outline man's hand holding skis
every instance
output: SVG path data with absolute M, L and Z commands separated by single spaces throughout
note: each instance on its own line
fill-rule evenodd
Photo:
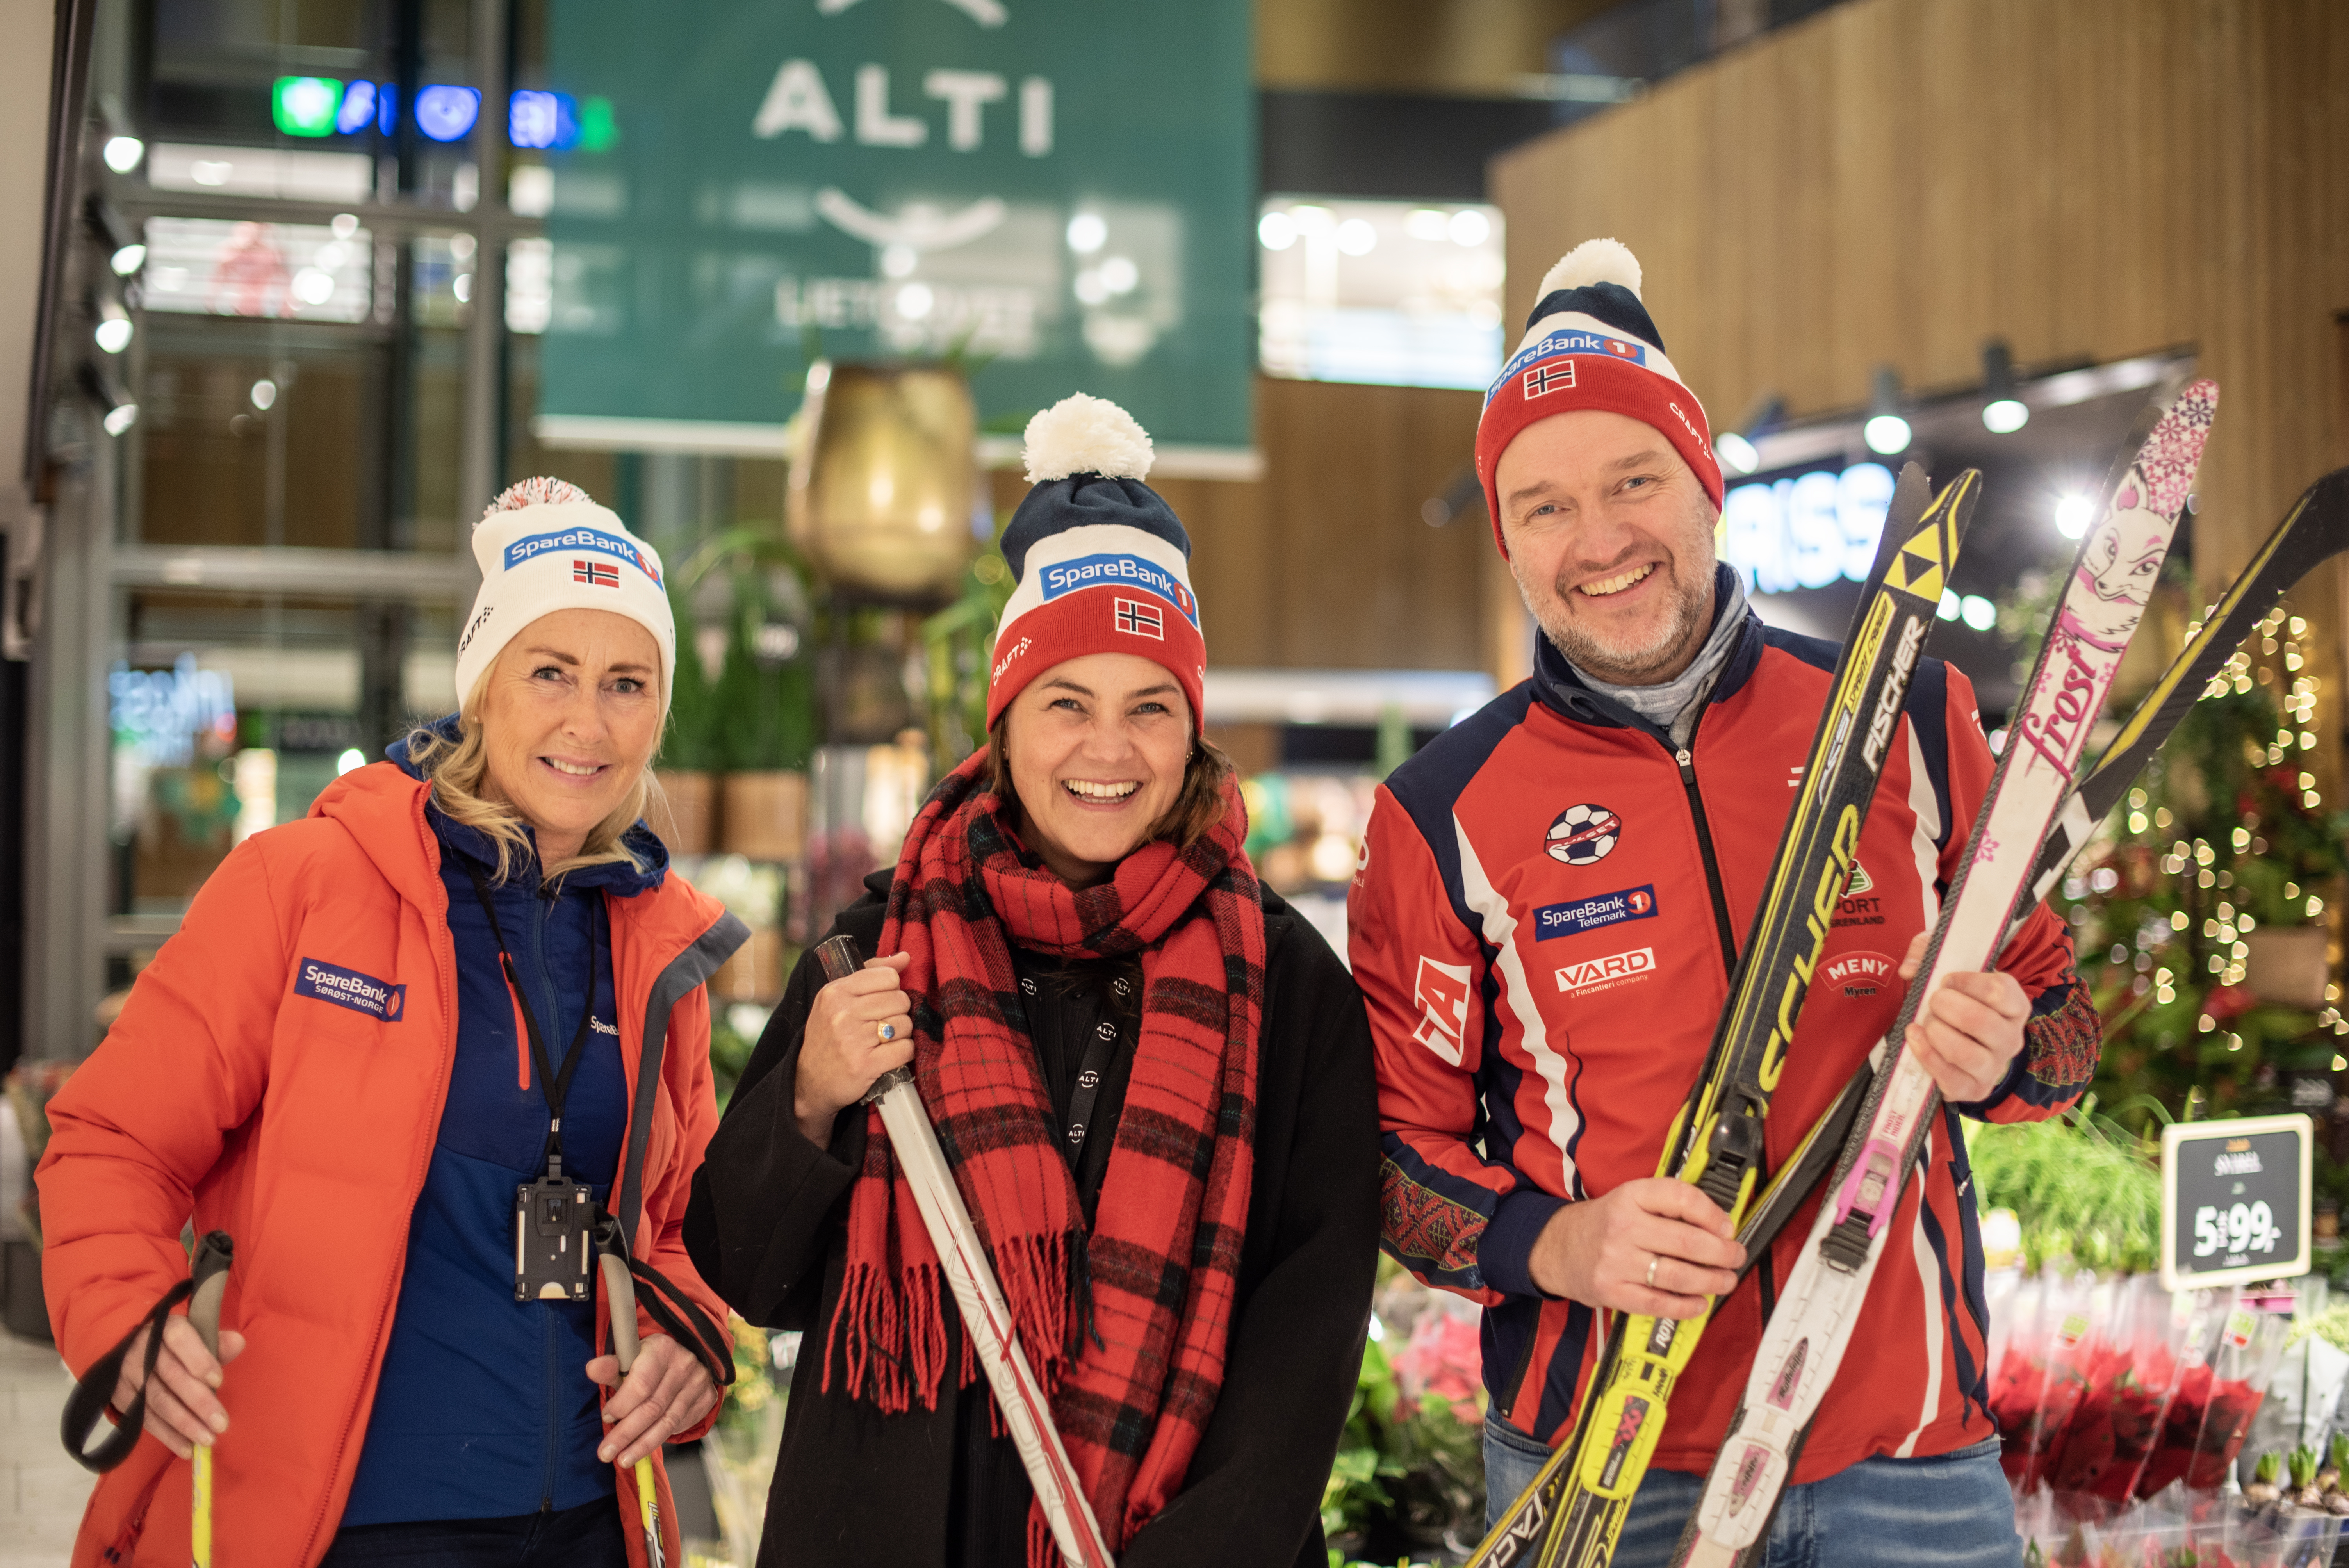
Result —
M 1671 1179 L 1647 1178 L 1628 1181 L 1596 1198 L 1568 1203 L 1551 1216 L 1532 1251 L 1529 1268 L 1535 1282 L 1547 1295 L 1626 1313 L 1688 1320 L 1707 1312 L 1711 1300 L 1733 1289 L 1745 1255 L 1725 1214 L 1692 1185 Z
M 2024 1044 L 2024 1026 L 2030 1016 L 2030 1002 L 2019 982 L 2001 971 L 1952 973 L 1930 996 L 1904 1037 L 1906 1047 L 1932 1078 L 1945 1101 L 1962 1106 L 1982 1101 L 1995 1092 Z M 1917 974 L 1930 932 L 1920 932 L 1912 940 L 1898 972 L 1905 983 Z

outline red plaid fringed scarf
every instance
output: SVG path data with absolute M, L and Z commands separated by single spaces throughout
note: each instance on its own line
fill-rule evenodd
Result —
M 1115 1552 L 1178 1491 L 1220 1390 L 1249 1198 L 1266 944 L 1258 883 L 1242 849 L 1247 821 L 1236 786 L 1226 783 L 1225 818 L 1190 850 L 1154 841 L 1128 855 L 1109 882 L 1079 891 L 1024 860 L 984 784 L 984 750 L 941 781 L 909 830 L 891 890 L 879 953 L 912 955 L 903 984 L 913 1003 L 918 1087 L 1105 1537 Z M 935 1405 L 947 1365 L 942 1271 L 874 1110 L 848 1206 L 845 1283 L 827 1338 L 824 1377 L 890 1413 Z M 1019 1033 L 1020 1002 L 1009 947 L 1013 944 L 1069 957 L 1140 954 L 1145 995 L 1133 1063 L 1090 1236 L 1031 1044 Z M 1057 1556 L 1039 1508 L 1031 1505 L 1028 1534 L 1030 1568 L 1048 1568 Z M 980 1377 L 966 1339 L 957 1386 Z

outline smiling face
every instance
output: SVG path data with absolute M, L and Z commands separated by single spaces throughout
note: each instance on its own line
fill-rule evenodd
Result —
M 1093 654 L 1053 665 L 1025 686 L 1004 712 L 1002 734 L 1011 780 L 1021 808 L 1023 835 L 1055 873 L 1074 886 L 1089 885 L 1111 875 L 1117 861 L 1145 841 L 1179 797 L 1193 744 L 1193 720 L 1187 699 L 1169 671 L 1154 661 L 1128 654 Z
M 633 619 L 605 611 L 570 609 L 549 614 L 528 624 L 508 644 L 481 681 L 473 708 L 483 727 L 488 774 L 485 792 L 513 806 L 533 829 L 543 866 L 577 855 L 589 831 L 624 804 L 652 758 L 663 720 L 659 648 L 650 631 Z
M 1691 664 L 1710 629 L 1713 602 L 1713 508 L 1698 478 L 1660 432 L 1643 422 L 1610 411 L 1581 409 L 1545 418 L 1516 436 L 1500 458 L 1495 480 L 1512 568 L 1527 607 L 1552 643 L 1582 671 L 1616 685 L 1645 686 L 1671 680 Z

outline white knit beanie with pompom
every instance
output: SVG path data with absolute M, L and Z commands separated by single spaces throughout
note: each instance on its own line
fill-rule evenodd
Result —
M 483 579 L 460 637 L 455 675 L 456 694 L 460 710 L 471 702 L 481 680 L 510 641 L 536 619 L 561 609 L 604 610 L 636 621 L 652 633 L 661 654 L 661 700 L 666 714 L 674 683 L 677 634 L 657 551 L 632 533 L 616 514 L 565 480 L 536 477 L 512 486 L 492 503 L 473 531 L 472 546 Z

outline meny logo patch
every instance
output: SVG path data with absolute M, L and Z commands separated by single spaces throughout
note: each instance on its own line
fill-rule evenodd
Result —
M 301 959 L 294 988 L 295 994 L 358 1012 L 385 1022 L 399 1021 L 404 1015 L 405 985 L 382 981 L 342 966 L 305 957 Z
M 1657 967 L 1652 947 L 1644 947 L 1602 957 L 1582 961 L 1558 968 L 1555 974 L 1560 993 L 1611 988 L 1616 985 L 1653 975 Z

